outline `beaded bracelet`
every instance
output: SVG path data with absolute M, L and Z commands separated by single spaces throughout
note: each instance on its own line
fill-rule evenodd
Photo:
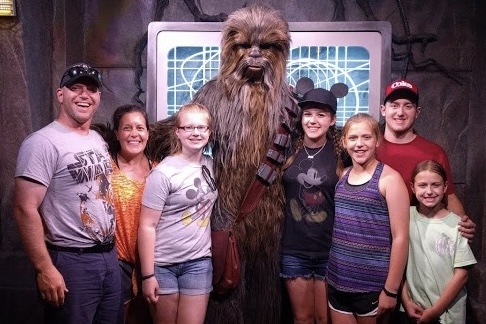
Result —
M 144 276 L 141 277 L 142 282 L 143 281 L 150 278 L 154 277 L 155 275 L 153 272 L 152 274 Z
M 393 298 L 397 298 L 398 294 L 397 293 L 393 293 L 389 291 L 384 287 L 383 288 L 383 292 L 389 297 Z

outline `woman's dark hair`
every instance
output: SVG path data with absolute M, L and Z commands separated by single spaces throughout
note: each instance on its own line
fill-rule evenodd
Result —
M 302 121 L 303 110 L 301 109 L 299 113 L 298 117 L 295 122 L 295 126 L 292 135 L 293 141 L 293 154 L 288 158 L 283 167 L 284 170 L 288 168 L 293 162 L 297 156 L 298 152 L 304 146 L 303 141 L 305 133 L 301 123 Z M 335 153 L 338 159 L 337 163 L 336 173 L 339 177 L 344 168 L 344 161 L 345 153 L 341 145 L 340 138 L 340 134 L 335 124 L 330 126 L 326 134 L 326 138 L 332 140 Z M 332 116 L 335 116 L 335 112 L 331 109 L 324 109 L 330 112 Z
M 125 114 L 136 112 L 141 114 L 144 118 L 147 131 L 149 131 L 149 127 L 148 118 L 146 111 L 141 106 L 134 104 L 123 105 L 118 107 L 113 114 L 112 121 L 113 128 L 112 129 L 114 140 L 112 143 L 108 142 L 110 152 L 112 156 L 117 153 L 121 150 L 120 144 L 115 135 L 114 131 L 119 129 L 120 125 L 120 121 Z M 145 150 L 146 152 L 146 147 Z
M 120 121 L 125 114 L 133 112 L 138 112 L 142 114 L 145 120 L 147 131 L 149 128 L 148 117 L 146 112 L 143 108 L 138 105 L 132 104 L 126 104 L 128 105 L 123 105 L 117 108 L 114 113 L 112 118 L 113 130 L 118 130 Z
M 147 131 L 149 131 L 149 126 L 148 117 L 146 111 L 141 106 L 134 104 L 127 104 L 118 107 L 113 114 L 112 123 L 102 124 L 97 123 L 91 125 L 91 128 L 99 133 L 107 143 L 109 147 L 109 151 L 112 156 L 114 156 L 120 151 L 121 147 L 119 142 L 116 137 L 115 132 L 120 127 L 120 121 L 125 114 L 135 112 L 142 114 L 145 120 Z M 145 147 L 145 152 L 147 149 Z

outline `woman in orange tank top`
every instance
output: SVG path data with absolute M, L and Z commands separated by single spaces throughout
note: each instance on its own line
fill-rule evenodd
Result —
M 139 261 L 137 249 L 137 235 L 141 205 L 141 201 L 146 178 L 152 167 L 152 163 L 145 154 L 149 131 L 148 119 L 145 110 L 137 105 L 124 105 L 117 108 L 113 115 L 112 127 L 97 125 L 103 136 L 108 143 L 112 161 L 113 172 L 111 180 L 114 197 L 114 202 L 116 217 L 116 226 L 115 239 L 121 274 L 124 307 L 125 323 L 129 323 L 134 320 L 138 323 L 145 323 L 142 318 L 146 318 L 147 323 L 151 322 L 148 309 L 143 298 L 138 298 L 139 294 L 140 280 Z

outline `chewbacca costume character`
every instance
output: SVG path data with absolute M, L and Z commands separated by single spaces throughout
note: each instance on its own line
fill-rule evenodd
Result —
M 221 64 L 218 76 L 205 84 L 196 94 L 192 101 L 202 104 L 211 112 L 213 129 L 211 141 L 215 175 L 219 194 L 212 216 L 212 229 L 229 229 L 244 200 L 246 194 L 283 120 L 290 123 L 285 107 L 292 95 L 286 80 L 286 63 L 290 48 L 290 36 L 287 23 L 278 11 L 261 5 L 253 5 L 236 11 L 229 15 L 223 26 L 221 45 Z M 253 210 L 244 216 L 243 220 L 235 225 L 234 232 L 238 242 L 242 271 L 242 279 L 238 288 L 224 296 L 211 295 L 205 323 L 233 323 L 272 324 L 280 323 L 282 295 L 282 284 L 279 277 L 279 251 L 283 220 L 283 187 L 281 183 L 281 170 L 273 184 L 267 187 Z M 152 156 L 159 157 L 168 146 L 166 134 L 175 121 L 170 117 L 153 125 L 149 147 Z
M 223 26 L 221 45 L 221 66 L 217 77 L 204 85 L 192 100 L 206 106 L 211 113 L 213 128 L 213 150 L 215 174 L 219 193 L 219 197 L 212 216 L 212 229 L 228 228 L 236 215 L 263 159 L 283 119 L 287 118 L 285 107 L 290 93 L 286 78 L 286 63 L 290 48 L 290 37 L 287 23 L 278 11 L 257 4 L 231 13 Z M 243 220 L 235 225 L 234 230 L 238 243 L 242 267 L 242 280 L 237 290 L 221 298 L 211 298 L 206 323 L 279 323 L 281 307 L 281 283 L 279 277 L 279 250 L 283 216 L 283 191 L 280 172 L 274 183 L 266 189 L 254 210 L 244 216 Z

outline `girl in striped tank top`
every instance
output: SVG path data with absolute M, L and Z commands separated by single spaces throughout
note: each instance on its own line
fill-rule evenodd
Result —
M 336 186 L 335 203 L 335 220 L 327 274 L 330 310 L 333 323 L 386 323 L 391 312 L 397 304 L 397 296 L 407 260 L 408 250 L 409 206 L 407 189 L 399 173 L 376 159 L 375 153 L 380 137 L 379 125 L 373 117 L 367 114 L 360 113 L 351 117 L 343 127 L 342 142 L 352 160 L 352 166 L 346 169 Z

